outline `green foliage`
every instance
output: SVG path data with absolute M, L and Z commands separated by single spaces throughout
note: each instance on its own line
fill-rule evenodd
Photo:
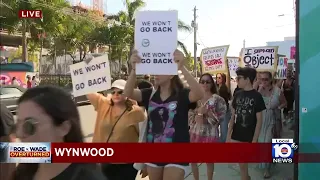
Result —
M 118 14 L 108 16 L 106 21 L 103 17 L 98 16 L 91 10 L 83 14 L 74 13 L 67 0 L 2 0 L 0 16 L 5 17 L 0 19 L 0 27 L 8 30 L 12 33 L 16 31 L 22 31 L 22 22 L 26 20 L 26 32 L 30 32 L 31 36 L 28 40 L 28 51 L 32 54 L 40 50 L 43 43 L 43 48 L 49 49 L 52 59 L 60 55 L 69 54 L 74 60 L 76 51 L 80 53 L 80 62 L 84 59 L 89 51 L 93 51 L 96 47 L 103 46 L 109 46 L 109 52 L 110 60 L 119 61 L 120 66 L 119 71 L 124 63 L 128 58 L 134 43 L 134 29 L 135 21 L 134 16 L 135 12 L 145 6 L 146 3 L 142 0 L 128 0 L 124 1 L 126 9 L 117 13 Z M 19 19 L 17 12 L 22 9 L 35 10 L 41 10 L 43 14 L 43 19 Z M 191 27 L 179 20 L 178 27 L 181 31 L 191 32 Z M 189 55 L 187 49 L 182 42 L 178 42 L 178 46 L 182 49 L 185 55 Z M 22 46 L 27 47 L 23 43 Z

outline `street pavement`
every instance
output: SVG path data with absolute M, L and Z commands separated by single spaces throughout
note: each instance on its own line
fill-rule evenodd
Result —
M 91 105 L 87 105 L 89 106 L 84 106 L 78 107 L 80 113 L 81 119 L 81 124 L 83 132 L 86 138 L 84 139 L 88 142 L 91 142 L 95 123 L 96 113 Z M 240 175 L 238 166 L 235 164 L 219 163 L 221 164 L 215 164 L 215 168 L 214 179 L 219 180 L 240 180 Z M 293 175 L 293 164 L 278 164 L 272 168 L 272 172 L 273 176 L 270 180 L 288 180 L 292 179 Z M 263 180 L 263 171 L 256 168 L 257 164 L 249 164 L 249 172 L 252 180 Z M 200 180 L 207 180 L 206 171 L 206 164 L 199 164 Z M 286 127 L 283 136 L 285 138 L 293 138 L 293 131 L 289 131 Z M 185 179 L 188 180 L 194 180 L 189 167 L 189 170 Z M 149 180 L 149 178 L 140 178 L 139 174 L 135 180 Z

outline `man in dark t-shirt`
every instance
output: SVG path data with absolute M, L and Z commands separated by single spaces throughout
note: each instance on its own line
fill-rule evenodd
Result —
M 256 70 L 250 67 L 243 67 L 245 68 L 240 68 L 236 71 L 237 75 L 237 79 L 238 87 L 242 89 L 238 91 L 234 94 L 234 96 L 232 103 L 232 116 L 229 124 L 228 135 L 228 142 L 240 142 L 257 143 L 262 124 L 262 111 L 266 109 L 264 101 L 262 95 L 255 89 L 253 89 L 253 83 L 255 79 L 257 74 Z M 240 168 L 241 179 L 250 179 L 248 172 L 248 164 L 244 163 L 239 164 Z

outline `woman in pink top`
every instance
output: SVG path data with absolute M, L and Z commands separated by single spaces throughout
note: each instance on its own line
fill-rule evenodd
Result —
M 219 125 L 222 120 L 224 120 L 227 109 L 225 101 L 222 97 L 217 94 L 217 88 L 215 83 L 211 75 L 205 72 L 200 78 L 199 82 L 202 86 L 205 92 L 204 97 L 197 102 L 197 107 L 194 111 L 189 110 L 190 137 L 190 142 L 201 143 L 211 143 L 220 142 L 219 133 Z M 213 177 L 214 167 L 214 163 L 207 163 L 207 177 L 211 180 Z M 199 173 L 198 169 L 197 164 L 191 164 L 193 174 L 195 180 L 199 180 Z

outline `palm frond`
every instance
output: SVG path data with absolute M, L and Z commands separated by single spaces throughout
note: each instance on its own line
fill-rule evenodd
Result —
M 192 27 L 180 20 L 178 20 L 178 30 L 188 32 L 192 32 Z
M 185 45 L 180 41 L 178 41 L 178 47 L 179 47 L 184 51 L 182 52 L 186 55 L 188 55 L 188 51 Z

